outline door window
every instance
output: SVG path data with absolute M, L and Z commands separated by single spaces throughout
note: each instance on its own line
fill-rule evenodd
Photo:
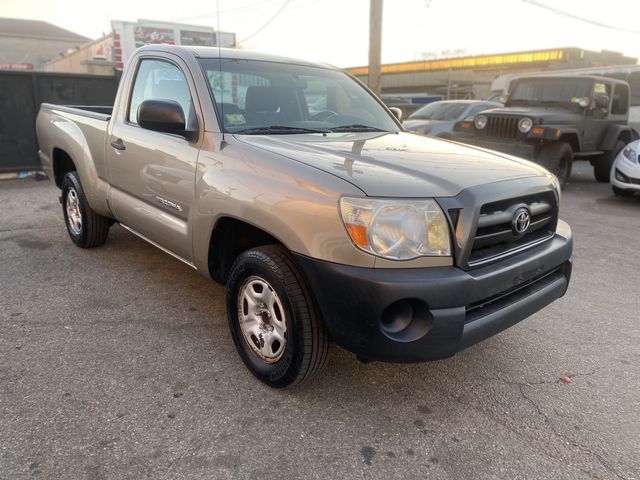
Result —
M 138 109 L 141 103 L 146 100 L 171 100 L 176 102 L 182 107 L 185 117 L 186 130 L 194 130 L 196 126 L 196 119 L 188 84 L 184 75 L 180 68 L 170 62 L 152 59 L 142 59 L 137 72 L 133 88 L 127 117 L 129 122 L 137 124 Z
M 638 72 L 634 72 L 630 74 L 627 80 L 630 86 L 630 102 L 631 106 L 640 106 L 640 71 Z
M 593 95 L 591 108 L 596 108 L 595 97 L 599 97 L 604 98 L 604 97 L 611 98 L 611 85 L 606 83 L 596 82 L 593 89 Z
M 624 84 L 617 84 L 614 89 L 614 91 L 611 108 L 612 114 L 626 114 L 628 109 L 629 98 L 629 94 L 628 87 Z

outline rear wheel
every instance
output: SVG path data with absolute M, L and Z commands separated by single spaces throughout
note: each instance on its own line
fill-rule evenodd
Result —
M 594 166 L 594 176 L 598 182 L 609 182 L 610 178 L 611 170 L 617 156 L 624 147 L 625 143 L 619 140 L 613 149 L 602 154 L 593 162 Z
M 570 177 L 573 163 L 573 152 L 571 146 L 565 142 L 552 142 L 544 145 L 540 151 L 537 158 L 538 163 L 555 175 L 558 179 L 561 187 L 565 186 Z
M 328 352 L 328 334 L 318 312 L 302 275 L 288 251 L 280 245 L 269 245 L 248 250 L 239 256 L 232 267 L 227 284 L 227 312 L 230 330 L 237 350 L 244 363 L 256 377 L 271 387 L 282 388 L 297 384 L 310 378 L 322 369 L 326 363 Z
M 91 208 L 88 203 L 78 176 L 77 172 L 73 171 L 66 174 L 63 178 L 61 200 L 66 227 L 71 240 L 78 246 L 82 248 L 90 248 L 99 246 L 104 244 L 108 236 L 110 224 L 109 219 L 94 212 Z

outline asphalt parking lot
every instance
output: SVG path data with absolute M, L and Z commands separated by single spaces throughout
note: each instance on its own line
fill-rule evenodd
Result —
M 126 478 L 304 479 L 529 478 L 640 478 L 640 255 L 640 198 L 614 198 L 609 186 L 595 183 L 589 165 L 576 163 L 571 183 L 563 194 L 562 217 L 570 223 L 575 233 L 574 276 L 567 296 L 519 325 L 446 361 L 413 365 L 361 364 L 351 355 L 334 346 L 328 367 L 314 382 L 286 391 L 271 390 L 253 378 L 236 355 L 226 324 L 223 289 L 116 225 L 105 247 L 89 251 L 73 247 L 65 230 L 55 187 L 49 181 L 0 182 L 0 479 L 30 478 L 101 479 Z

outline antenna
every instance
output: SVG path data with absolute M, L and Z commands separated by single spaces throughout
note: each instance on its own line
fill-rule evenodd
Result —
M 220 1 L 216 0 L 216 21 L 217 25 L 216 30 L 216 41 L 218 49 L 219 65 L 221 92 L 220 112 L 221 118 L 222 141 L 223 147 L 225 140 L 225 130 L 224 125 L 225 121 L 224 112 L 224 81 L 223 77 L 222 66 L 220 38 L 220 12 L 219 5 Z

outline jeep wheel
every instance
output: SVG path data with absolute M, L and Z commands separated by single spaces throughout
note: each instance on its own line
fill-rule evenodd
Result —
M 537 158 L 538 163 L 555 175 L 558 179 L 563 189 L 570 177 L 573 163 L 573 152 L 571 146 L 565 142 L 552 142 L 544 145 L 540 151 Z
M 611 170 L 617 156 L 624 147 L 625 143 L 619 140 L 616 144 L 613 150 L 608 151 L 597 157 L 594 161 L 594 176 L 598 182 L 609 182 L 610 178 Z
M 314 304 L 303 277 L 287 250 L 278 244 L 250 249 L 239 256 L 231 269 L 226 289 L 227 316 L 231 333 L 238 353 L 249 370 L 259 379 L 271 387 L 282 388 L 300 383 L 316 374 L 326 363 L 328 351 L 328 334 Z
M 78 246 L 82 248 L 90 248 L 103 245 L 107 240 L 110 224 L 109 219 L 98 214 L 92 210 L 88 203 L 76 171 L 73 171 L 66 174 L 63 178 L 61 200 L 64 218 L 68 233 L 72 241 Z

